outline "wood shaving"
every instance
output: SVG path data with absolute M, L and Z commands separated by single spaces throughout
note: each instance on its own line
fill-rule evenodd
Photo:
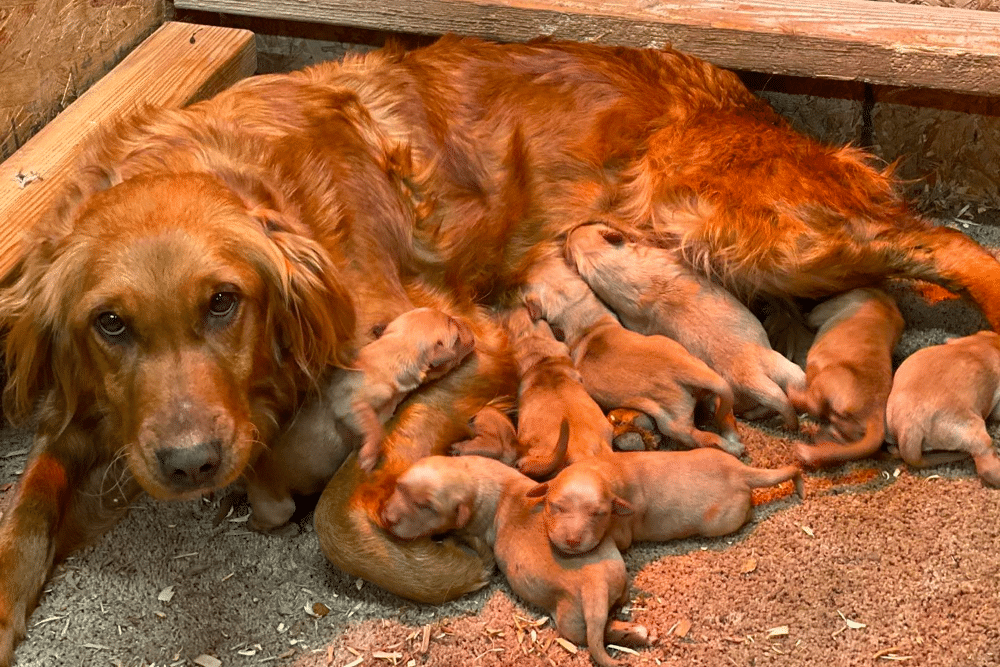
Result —
M 160 591 L 157 597 L 158 600 L 165 603 L 169 603 L 174 595 L 174 586 L 170 585 Z
M 836 611 L 844 621 L 848 628 L 853 629 L 861 629 L 867 627 L 866 624 L 855 621 L 849 619 L 839 610 Z
M 746 559 L 743 563 L 740 568 L 740 574 L 747 574 L 751 573 L 756 570 L 758 564 L 756 559 L 752 557 Z
M 803 531 L 804 532 L 810 537 L 814 537 L 814 531 L 808 526 L 803 525 L 801 527 Z
M 692 626 L 692 622 L 688 619 L 685 618 L 680 621 L 672 628 L 674 636 L 681 638 L 685 637 L 688 633 Z
M 193 660 L 194 664 L 199 665 L 199 667 L 221 667 L 222 661 L 210 655 L 202 654 L 197 657 Z
M 779 626 L 772 628 L 767 631 L 767 637 L 771 638 L 776 637 L 780 637 L 789 635 L 790 630 L 789 626 Z
M 613 649 L 625 653 L 638 656 L 639 652 L 631 648 L 613 644 L 608 644 L 607 647 L 609 649 Z

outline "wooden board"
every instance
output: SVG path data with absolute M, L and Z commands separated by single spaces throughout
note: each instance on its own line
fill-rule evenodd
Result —
M 0 276 L 5 275 L 15 263 L 19 252 L 19 238 L 51 207 L 83 144 L 101 125 L 143 104 L 179 106 L 211 95 L 255 72 L 256 52 L 253 32 L 244 30 L 167 22 L 143 42 L 117 66 L 0 165 Z
M 1000 93 L 1000 13 L 862 0 L 676 0 L 637 3 L 631 0 L 174 0 L 177 8 L 325 23 L 421 34 L 455 33 L 507 41 L 523 41 L 540 36 L 632 46 L 658 46 L 668 44 L 724 67 L 772 73 L 934 88 L 992 95 Z

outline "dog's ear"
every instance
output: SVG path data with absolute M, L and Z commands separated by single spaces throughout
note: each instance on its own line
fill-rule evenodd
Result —
M 549 489 L 549 485 L 546 481 L 537 485 L 531 489 L 526 492 L 526 497 L 531 498 L 540 498 L 545 497 Z
M 46 409 L 41 417 L 61 420 L 47 425 L 59 433 L 67 426 L 76 411 L 80 396 L 92 374 L 83 372 L 83 361 L 77 347 L 69 314 L 79 295 L 79 288 L 83 283 L 84 258 L 73 246 L 65 247 L 63 241 L 70 227 L 61 216 L 67 209 L 61 209 L 30 232 L 24 243 L 25 254 L 13 269 L 0 280 L 0 340 L 3 349 L 7 382 L 3 392 L 3 413 L 13 424 L 22 423 L 33 414 L 40 399 L 45 398 Z
M 634 514 L 634 508 L 631 503 L 618 496 L 614 496 L 612 499 L 612 512 L 614 515 L 625 516 Z
M 312 230 L 300 221 L 292 207 L 286 203 L 278 190 L 270 187 L 256 174 L 221 168 L 214 173 L 242 202 L 278 256 L 266 252 L 256 259 L 259 271 L 269 284 L 273 295 L 269 316 L 275 326 L 280 354 L 289 353 L 299 368 L 313 378 L 328 365 L 349 367 L 353 361 L 354 351 L 355 310 L 351 295 L 329 253 L 315 237 Z

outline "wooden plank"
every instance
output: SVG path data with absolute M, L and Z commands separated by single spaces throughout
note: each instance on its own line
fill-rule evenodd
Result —
M 144 104 L 179 106 L 210 96 L 254 72 L 256 67 L 255 39 L 252 31 L 169 22 L 163 25 L 113 69 L 0 165 L 0 277 L 8 272 L 18 259 L 20 238 L 53 204 L 65 179 L 73 167 L 82 144 L 102 125 Z
M 724 67 L 773 73 L 942 89 L 995 96 L 1000 90 L 1000 13 L 862 0 L 671 0 L 640 3 L 626 0 L 175 0 L 175 7 L 424 34 L 456 33 L 506 41 L 524 41 L 541 35 L 581 41 L 645 47 L 668 44 Z

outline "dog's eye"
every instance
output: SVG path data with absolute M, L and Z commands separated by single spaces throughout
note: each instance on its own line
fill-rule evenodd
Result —
M 230 315 L 235 309 L 238 303 L 238 297 L 235 293 L 229 292 L 217 292 L 212 297 L 209 306 L 209 311 L 212 316 L 220 318 Z
M 96 325 L 99 331 L 106 337 L 110 339 L 120 338 L 126 333 L 127 329 L 125 322 L 118 314 L 110 311 L 106 311 L 98 315 L 96 319 Z
M 600 232 L 605 241 L 611 245 L 616 246 L 620 246 L 625 243 L 625 239 L 624 235 L 616 230 L 608 229 Z

